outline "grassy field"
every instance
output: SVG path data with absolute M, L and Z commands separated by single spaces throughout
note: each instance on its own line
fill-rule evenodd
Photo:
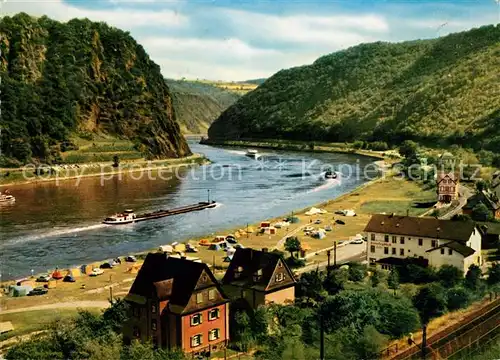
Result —
M 0 335 L 0 342 L 16 336 L 20 336 L 47 329 L 49 325 L 57 321 L 73 317 L 77 315 L 78 311 L 77 309 L 53 309 L 49 310 L 45 310 L 21 312 L 6 314 L 0 314 L 0 322 L 10 321 L 15 329 L 11 332 Z M 88 311 L 97 312 L 100 310 L 91 309 Z
M 240 83 L 230 82 L 219 81 L 201 80 L 196 80 L 196 81 L 201 83 L 208 84 L 233 92 L 238 94 L 243 95 L 255 89 L 259 85 L 255 84 Z

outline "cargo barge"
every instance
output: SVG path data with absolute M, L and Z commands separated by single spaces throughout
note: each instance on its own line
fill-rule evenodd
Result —
M 104 219 L 103 223 L 111 225 L 118 225 L 134 223 L 149 220 L 170 216 L 213 208 L 215 208 L 217 204 L 214 200 L 210 202 L 200 202 L 196 204 L 175 208 L 167 210 L 159 210 L 154 212 L 142 214 L 135 214 L 132 209 L 126 209 L 123 213 L 119 213 Z

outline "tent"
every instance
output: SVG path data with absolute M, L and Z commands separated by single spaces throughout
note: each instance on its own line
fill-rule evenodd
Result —
M 352 217 L 357 215 L 356 214 L 354 210 L 345 210 L 344 215 L 344 216 L 348 217 Z
M 185 252 L 186 250 L 186 245 L 182 243 L 178 243 L 173 246 L 174 251 L 179 252 Z
M 320 239 L 323 239 L 326 235 L 324 230 L 322 229 L 319 230 L 314 232 L 313 231 L 312 237 Z
M 209 246 L 209 250 L 213 250 L 217 251 L 222 250 L 227 248 L 227 246 L 225 242 L 220 242 L 222 243 L 214 243 Z
M 73 276 L 71 277 L 76 278 L 80 276 L 81 276 L 82 272 L 81 272 L 80 268 L 71 268 L 73 269 L 68 269 L 67 272 L 66 276 Z
M 63 278 L 64 277 L 61 272 L 62 271 L 59 271 L 56 267 L 56 269 L 52 274 L 52 278 L 56 280 L 59 280 Z
M 163 245 L 159 247 L 159 252 L 163 252 L 172 253 L 174 252 L 173 246 L 171 245 Z
M 82 273 L 86 274 L 87 275 L 91 274 L 93 269 L 95 268 L 99 268 L 101 264 L 99 263 L 90 263 L 92 264 L 83 265 L 82 268 Z
M 28 295 L 28 293 L 32 291 L 34 289 L 30 286 L 17 286 L 17 285 L 11 287 L 11 293 L 13 297 L 20 297 Z
M 310 216 L 320 214 L 325 214 L 326 212 L 327 211 L 318 208 L 313 207 L 309 210 L 304 214 Z
M 52 279 L 50 280 L 49 280 L 47 284 L 47 288 L 51 289 L 52 288 L 56 288 L 57 284 L 57 280 Z

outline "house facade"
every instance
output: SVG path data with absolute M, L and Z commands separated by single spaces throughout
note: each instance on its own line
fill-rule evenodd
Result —
M 135 339 L 142 341 L 151 341 L 156 346 L 169 349 L 177 348 L 195 355 L 205 355 L 224 348 L 229 340 L 229 302 L 217 281 L 206 264 L 183 259 L 169 257 L 166 253 L 149 253 L 146 258 L 126 298 L 131 310 L 130 319 L 124 327 L 123 333 L 125 341 L 129 342 Z
M 500 201 L 495 192 L 491 190 L 484 190 L 477 193 L 470 198 L 468 200 L 466 204 L 462 209 L 463 213 L 468 215 L 472 214 L 475 207 L 480 204 L 484 204 L 489 211 L 491 216 L 496 219 L 500 219 Z
M 440 202 L 449 203 L 453 201 L 458 199 L 459 191 L 458 176 L 451 172 L 450 173 L 440 172 L 437 177 L 437 187 L 438 201 Z
M 238 248 L 233 257 L 222 281 L 222 286 L 224 291 L 232 301 L 244 300 L 248 306 L 254 309 L 262 305 L 267 305 L 272 303 L 281 304 L 293 303 L 295 299 L 295 289 L 296 281 L 294 275 L 281 256 L 264 250 L 260 251 L 248 248 L 243 249 Z
M 427 262 L 429 266 L 439 267 L 446 264 L 454 266 L 466 272 L 471 264 L 475 264 L 479 266 L 482 264 L 481 249 L 481 234 L 473 222 L 466 222 L 415 217 L 388 215 L 374 215 L 369 222 L 364 230 L 367 237 L 367 259 L 371 265 L 377 265 L 388 270 L 388 264 L 395 259 L 415 258 Z M 384 259 L 390 259 L 392 260 L 384 263 Z

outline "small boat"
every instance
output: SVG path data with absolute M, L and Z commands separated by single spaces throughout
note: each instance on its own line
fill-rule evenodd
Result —
M 8 190 L 4 192 L 4 194 L 3 195 L 0 191 L 0 203 L 11 203 L 15 202 L 16 199 L 15 198 L 13 195 L 8 194 Z
M 245 156 L 250 157 L 255 159 L 259 157 L 258 151 L 256 150 L 248 149 L 245 155 Z
M 324 175 L 325 179 L 335 179 L 337 178 L 337 174 L 335 172 L 331 170 L 327 170 Z
M 104 219 L 103 223 L 112 225 L 121 224 L 133 223 L 135 220 L 136 216 L 133 211 L 134 210 L 128 209 L 123 212 L 124 213 L 119 213 L 111 216 Z

